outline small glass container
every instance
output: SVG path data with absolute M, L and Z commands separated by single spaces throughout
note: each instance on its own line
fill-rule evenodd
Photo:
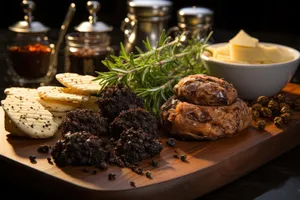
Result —
M 213 17 L 214 13 L 211 9 L 203 7 L 198 7 L 195 6 L 191 7 L 186 7 L 182 8 L 177 11 L 177 22 L 178 20 L 177 26 L 173 27 L 169 30 L 169 35 L 174 34 L 174 35 L 178 35 L 182 33 L 183 32 L 187 32 L 189 36 L 195 38 L 199 40 L 205 40 L 213 29 Z M 213 43 L 213 39 L 211 36 L 208 41 L 208 43 Z
M 100 8 L 100 3 L 96 1 L 87 1 L 87 8 L 90 14 L 89 21 L 83 22 L 74 28 L 77 32 L 69 33 L 65 38 L 66 43 L 65 50 L 65 72 L 77 73 L 83 75 L 97 75 L 96 71 L 97 72 L 103 72 L 108 71 L 107 67 L 101 62 L 106 59 L 105 58 L 114 53 L 113 49 L 110 45 L 110 41 L 111 39 L 109 33 L 113 28 L 109 26 L 104 23 L 97 20 L 97 13 Z
M 18 22 L 12 26 L 9 27 L 10 30 L 16 34 L 13 40 L 7 47 L 7 52 L 8 74 L 12 82 L 16 84 L 21 86 L 28 85 L 43 85 L 47 84 L 52 81 L 56 73 L 56 64 L 54 61 L 54 51 L 55 53 L 54 45 L 50 43 L 46 34 L 49 28 L 45 26 L 39 22 L 33 20 L 32 12 L 35 7 L 35 2 L 23 0 L 21 4 L 25 13 L 24 21 Z

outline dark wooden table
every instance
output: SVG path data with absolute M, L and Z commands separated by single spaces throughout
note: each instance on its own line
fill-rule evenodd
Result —
M 204 196 L 198 198 L 197 200 L 250 200 L 254 199 L 259 200 L 300 200 L 300 146 L 295 148 L 247 175 Z M 1 196 L 5 196 L 9 195 L 10 198 L 16 198 L 18 197 L 36 199 L 54 199 L 52 198 L 64 199 L 69 198 L 62 192 L 51 191 L 51 188 L 38 189 L 37 185 L 43 186 L 39 179 L 32 178 L 28 178 L 26 174 L 14 173 L 17 169 L 10 163 L 5 160 L 0 160 L 0 170 Z M 262 40 L 260 41 L 277 43 L 290 46 L 300 50 L 300 36 L 287 34 L 265 33 L 250 33 Z M 6 30 L 0 30 L 0 99 L 4 98 L 3 92 L 4 88 L 8 87 L 12 84 L 6 78 L 6 74 L 7 66 L 5 60 L 5 44 L 9 41 L 10 35 Z M 228 41 L 235 33 L 222 30 L 215 30 L 214 39 L 218 42 Z M 113 33 L 113 45 L 122 41 L 122 37 L 118 37 L 120 33 L 118 30 Z M 59 55 L 58 72 L 62 72 L 63 66 L 63 52 L 62 49 Z M 300 83 L 300 74 L 299 69 L 292 80 L 295 83 Z M 57 31 L 51 31 L 50 38 L 56 39 Z M 26 176 L 27 180 L 23 181 Z

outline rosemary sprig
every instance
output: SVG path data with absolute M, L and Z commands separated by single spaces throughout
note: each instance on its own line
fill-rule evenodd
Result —
M 165 31 L 163 31 L 157 44 L 156 48 L 153 49 L 147 37 L 144 43 L 147 50 L 145 53 L 141 49 L 137 48 L 138 53 L 126 53 L 125 49 L 122 43 L 120 45 L 120 52 L 119 56 L 112 55 L 101 62 L 110 70 L 107 72 L 97 72 L 98 76 L 96 80 L 100 80 L 99 84 L 104 88 L 107 86 L 122 83 L 129 87 L 139 96 L 144 98 L 146 108 L 154 113 L 158 113 L 161 105 L 173 94 L 173 87 L 183 77 L 193 74 L 206 73 L 205 69 L 201 62 L 200 57 L 207 45 L 207 41 L 202 42 L 193 38 L 186 41 L 187 34 L 184 33 L 173 40 L 165 34 Z

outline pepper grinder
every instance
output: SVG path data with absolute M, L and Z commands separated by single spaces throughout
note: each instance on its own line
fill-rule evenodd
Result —
M 21 1 L 21 6 L 25 14 L 23 22 L 22 20 L 9 27 L 9 30 L 14 33 L 14 37 L 11 43 L 7 47 L 7 54 L 8 74 L 12 82 L 19 86 L 30 85 L 34 86 L 37 85 L 43 85 L 49 83 L 54 77 L 56 73 L 56 64 L 53 58 L 55 49 L 54 50 L 54 45 L 49 43 L 48 38 L 46 34 L 49 28 L 44 25 L 40 22 L 34 20 L 32 13 L 35 8 L 35 3 L 32 1 L 26 0 Z
M 74 28 L 76 32 L 69 33 L 65 38 L 66 42 L 65 51 L 65 72 L 69 72 L 76 73 L 83 75 L 97 75 L 96 71 L 97 72 L 101 72 L 108 71 L 106 67 L 102 62 L 105 58 L 114 53 L 113 49 L 110 45 L 111 36 L 108 34 L 112 31 L 113 27 L 108 25 L 103 22 L 99 21 L 97 15 L 101 7 L 100 3 L 97 1 L 88 1 L 86 5 L 87 10 L 89 13 L 88 21 L 84 21 Z

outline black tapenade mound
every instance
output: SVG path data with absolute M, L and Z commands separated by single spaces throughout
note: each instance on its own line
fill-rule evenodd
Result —
M 125 163 L 137 163 L 145 159 L 153 157 L 161 151 L 163 147 L 157 136 L 150 133 L 145 132 L 141 129 L 137 130 L 131 128 L 121 133 L 119 141 L 117 141 L 116 146 L 116 151 L 117 153 Z
M 96 102 L 101 110 L 104 117 L 108 118 L 108 121 L 111 122 L 115 119 L 114 118 L 118 116 L 121 111 L 130 109 L 131 108 L 136 108 L 140 107 L 143 108 L 144 106 L 143 99 L 136 96 L 136 94 L 128 88 L 123 86 L 119 84 L 120 85 L 114 86 L 107 86 L 103 92 L 102 91 L 97 101 Z
M 53 158 L 56 165 L 60 167 L 70 165 L 98 165 L 104 163 L 106 159 L 108 152 L 105 148 L 109 144 L 109 140 L 104 138 L 100 138 L 96 136 L 86 132 L 78 132 L 74 133 L 66 133 L 64 139 L 60 140 L 52 147 L 51 154 Z
M 121 133 L 126 130 L 132 128 L 136 130 L 140 129 L 141 130 L 154 136 L 157 136 L 158 126 L 158 122 L 155 116 L 154 116 L 150 113 L 144 109 L 140 108 L 134 108 L 136 109 L 131 109 L 122 111 L 114 120 L 110 125 L 111 132 L 114 138 L 119 138 Z
M 60 126 L 60 132 L 61 130 L 63 136 L 67 133 L 71 132 L 72 133 L 79 132 L 83 131 L 88 132 L 97 136 L 107 136 L 109 131 L 107 119 L 103 117 L 99 111 L 97 111 L 89 109 L 77 109 L 72 111 L 68 112 L 65 118 Z

